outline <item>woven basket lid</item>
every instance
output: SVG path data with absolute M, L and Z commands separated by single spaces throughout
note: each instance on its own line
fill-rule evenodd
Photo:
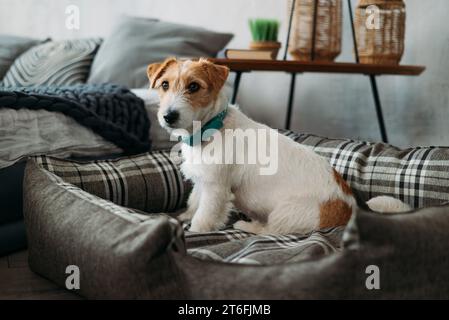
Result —
M 389 5 L 396 4 L 405 5 L 403 0 L 359 0 L 358 6 L 361 7 L 366 7 L 370 5 L 376 5 L 380 6 L 385 5 Z

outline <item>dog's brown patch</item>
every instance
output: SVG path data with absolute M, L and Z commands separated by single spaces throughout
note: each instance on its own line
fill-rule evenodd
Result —
M 176 58 L 169 57 L 171 58 L 167 58 L 164 62 L 159 63 L 155 63 L 148 65 L 147 70 L 147 75 L 150 81 L 150 86 L 151 88 L 155 88 L 156 83 L 159 78 L 164 74 L 170 65 L 177 62 Z
M 219 65 L 214 64 L 209 61 L 205 59 L 200 59 L 198 63 L 199 63 L 201 67 L 205 70 L 208 76 L 210 84 L 211 84 L 211 90 L 215 91 L 218 95 L 219 90 L 220 91 L 228 77 L 229 73 L 229 68 L 225 66 Z
M 333 168 L 333 172 L 334 178 L 337 183 L 342 190 L 344 194 L 349 195 L 353 195 L 352 189 L 351 188 L 338 172 L 334 169 Z
M 147 71 L 152 88 L 159 88 L 161 104 L 164 104 L 164 99 L 167 93 L 182 95 L 190 104 L 194 109 L 207 107 L 210 103 L 216 99 L 228 76 L 230 69 L 224 66 L 216 65 L 205 59 L 200 59 L 197 61 L 188 60 L 186 61 L 170 58 L 161 63 L 155 63 L 148 66 Z M 199 83 L 200 88 L 197 92 L 191 93 L 188 92 L 188 86 L 193 82 Z M 165 91 L 160 88 L 163 81 L 167 81 L 169 85 L 169 89 Z
M 320 205 L 320 215 L 319 228 L 324 228 L 340 226 L 347 224 L 350 218 L 352 213 L 352 209 L 350 205 L 346 202 L 340 199 L 335 199 L 333 200 L 329 200 L 325 202 Z

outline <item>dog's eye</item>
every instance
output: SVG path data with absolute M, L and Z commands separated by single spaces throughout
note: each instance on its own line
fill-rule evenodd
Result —
M 188 85 L 188 89 L 189 93 L 193 93 L 199 90 L 200 88 L 199 84 L 195 82 L 193 82 Z
M 169 85 L 168 81 L 163 81 L 161 85 L 162 89 L 165 91 L 167 91 L 169 89 Z

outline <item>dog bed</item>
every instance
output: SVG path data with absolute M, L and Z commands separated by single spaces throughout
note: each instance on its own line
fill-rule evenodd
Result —
M 449 149 L 436 147 L 400 149 L 386 145 L 318 137 L 314 135 L 283 133 L 328 158 L 330 162 L 365 200 L 378 195 L 393 195 L 416 208 L 415 212 L 391 215 L 383 215 L 359 210 L 347 226 L 321 230 L 305 235 L 295 234 L 282 236 L 254 235 L 227 227 L 223 230 L 201 234 L 187 232 L 174 218 L 185 205 L 191 186 L 183 178 L 168 152 L 159 151 L 115 160 L 83 163 L 42 156 L 31 159 L 27 165 L 24 183 L 24 208 L 28 239 L 30 266 L 35 272 L 65 287 L 67 265 L 79 266 L 81 279 L 78 294 L 87 298 L 150 298 L 227 299 L 270 298 L 274 299 L 297 298 L 447 298 L 449 290 L 449 259 L 446 254 L 449 248 L 449 206 L 442 205 L 449 200 Z M 379 286 L 370 287 L 369 278 L 373 265 L 379 272 Z M 232 220 L 243 218 L 244 213 L 233 212 Z

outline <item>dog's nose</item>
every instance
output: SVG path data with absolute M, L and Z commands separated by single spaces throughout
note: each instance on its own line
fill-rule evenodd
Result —
M 179 112 L 177 111 L 170 111 L 163 116 L 163 117 L 166 123 L 168 124 L 172 124 L 176 122 L 178 120 L 179 116 Z

